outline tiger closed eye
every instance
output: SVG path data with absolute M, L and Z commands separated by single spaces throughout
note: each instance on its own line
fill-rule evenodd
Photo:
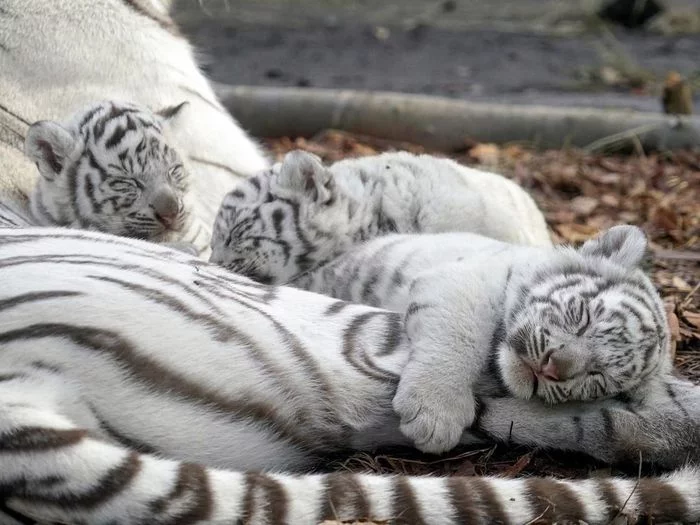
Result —
M 127 179 L 113 179 L 108 182 L 110 188 L 116 191 L 123 191 L 131 189 L 137 186 L 131 181 Z

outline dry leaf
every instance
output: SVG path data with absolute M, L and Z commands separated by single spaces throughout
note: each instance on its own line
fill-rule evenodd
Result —
M 620 200 L 616 195 L 610 194 L 606 194 L 601 197 L 601 201 L 604 205 L 612 207 L 618 207 L 620 204 Z
M 594 198 L 584 196 L 580 196 L 573 199 L 570 204 L 571 208 L 578 214 L 582 216 L 590 215 L 598 206 L 598 200 Z
M 659 206 L 652 209 L 650 220 L 655 226 L 667 232 L 667 233 L 678 228 L 678 217 L 674 211 Z
M 503 477 L 515 477 L 523 471 L 525 467 L 527 467 L 531 461 L 534 454 L 534 452 L 529 452 L 519 457 L 517 461 L 511 466 L 507 468 L 503 471 Z
M 493 165 L 498 164 L 500 153 L 500 149 L 497 145 L 485 143 L 483 144 L 478 144 L 469 150 L 469 155 L 479 163 L 487 165 Z
M 562 224 L 554 226 L 556 231 L 569 242 L 581 242 L 589 239 L 598 233 L 598 229 L 587 225 L 573 223 L 568 224 Z
M 685 321 L 696 328 L 700 329 L 700 313 L 684 311 L 683 313 L 683 317 Z
M 671 280 L 671 284 L 679 291 L 684 292 L 691 292 L 692 288 L 685 280 L 678 276 L 674 275 Z

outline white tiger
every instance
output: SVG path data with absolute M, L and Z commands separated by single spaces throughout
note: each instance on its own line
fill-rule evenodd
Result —
M 201 253 L 208 254 L 211 226 L 200 221 L 200 204 L 190 190 L 190 173 L 177 148 L 168 143 L 164 134 L 172 121 L 178 119 L 184 105 L 164 109 L 159 113 L 154 113 L 130 103 L 107 101 L 89 106 L 63 124 L 51 121 L 39 121 L 29 128 L 25 143 L 26 155 L 36 163 L 41 176 L 30 199 L 30 208 L 35 224 L 89 229 L 156 242 L 179 242 L 192 245 Z
M 38 120 L 64 120 L 77 111 L 100 100 L 127 100 L 155 111 L 187 101 L 189 105 L 180 113 L 173 138 L 181 148 L 180 152 L 192 171 L 192 191 L 201 203 L 198 213 L 202 221 L 210 227 L 223 197 L 240 179 L 266 168 L 269 164 L 261 148 L 248 137 L 217 99 L 209 83 L 196 64 L 190 44 L 178 31 L 168 12 L 170 1 L 164 0 L 3 0 L 0 10 L 0 152 L 0 194 L 16 199 L 17 204 L 24 206 L 37 181 L 36 168 L 22 156 L 22 139 L 29 125 Z
M 156 244 L 93 232 L 50 228 L 0 229 L 0 447 L 0 496 L 6 501 L 8 521 L 20 513 L 38 520 L 105 525 L 237 523 L 315 525 L 326 519 L 363 520 L 409 524 L 566 522 L 607 523 L 618 515 L 670 521 L 700 521 L 700 470 L 688 467 L 664 477 L 634 479 L 613 478 L 567 481 L 550 479 L 448 478 L 381 476 L 345 473 L 301 474 L 327 452 L 406 443 L 391 406 L 399 375 L 409 356 L 400 315 L 295 289 L 268 287 Z M 462 439 L 465 443 L 481 438 L 588 453 L 604 461 L 647 460 L 673 467 L 700 460 L 700 391 L 690 383 L 669 375 L 655 399 L 618 399 L 546 406 L 538 401 L 488 394 L 495 388 L 486 377 L 478 387 L 479 415 Z M 286 469 L 288 474 L 259 473 L 257 469 Z
M 315 155 L 294 150 L 286 155 L 281 165 L 242 182 L 224 198 L 214 225 L 211 261 L 264 282 L 281 284 L 300 272 L 321 266 L 360 243 L 388 233 L 427 233 L 461 231 L 476 233 L 507 242 L 539 246 L 552 246 L 543 215 L 530 196 L 517 184 L 499 175 L 468 168 L 448 159 L 398 152 L 341 161 L 326 169 Z
M 269 280 L 353 302 L 402 312 L 413 355 L 403 374 L 393 405 L 402 419 L 402 431 L 424 452 L 442 453 L 456 446 L 464 428 L 470 425 L 478 413 L 473 388 L 483 374 L 494 375 L 511 394 L 524 399 L 536 396 L 548 403 L 594 399 L 622 394 L 643 398 L 660 385 L 651 379 L 665 376 L 672 369 L 669 332 L 664 306 L 652 283 L 638 267 L 645 254 L 647 242 L 640 228 L 618 225 L 576 251 L 569 247 L 539 247 L 515 245 L 468 233 L 386 235 L 357 246 L 332 261 L 294 275 L 299 268 L 291 257 L 281 260 Z M 259 215 L 246 203 L 240 216 L 237 206 L 227 208 L 227 230 L 232 232 L 227 253 L 215 249 L 211 259 L 237 261 L 234 267 L 253 278 L 260 278 L 258 261 L 275 261 L 275 243 L 262 243 L 245 259 L 245 246 L 254 246 L 259 234 L 280 211 L 264 212 L 267 202 L 261 199 Z M 288 253 L 307 249 L 306 245 L 290 246 Z M 248 218 L 258 216 L 257 223 Z
M 656 380 L 669 374 L 673 367 L 669 348 L 670 340 L 664 305 L 652 283 L 638 266 L 646 251 L 645 235 L 635 226 L 616 226 L 576 250 L 566 246 L 543 248 L 511 245 L 471 234 L 454 233 L 386 236 L 370 242 L 328 264 L 288 282 L 293 286 L 345 300 L 403 312 L 412 356 L 402 374 L 394 405 L 402 420 L 402 430 L 421 450 L 440 453 L 455 447 L 463 430 L 475 419 L 477 409 L 473 390 L 481 375 L 495 376 L 507 393 L 523 399 L 537 397 L 550 404 L 623 395 L 635 398 L 653 397 L 661 384 Z

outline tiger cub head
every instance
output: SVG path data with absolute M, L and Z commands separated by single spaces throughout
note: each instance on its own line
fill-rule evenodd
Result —
M 109 101 L 95 104 L 76 114 L 66 123 L 39 121 L 30 126 L 25 142 L 25 153 L 37 166 L 40 173 L 37 185 L 30 199 L 31 212 L 41 223 L 97 230 L 113 234 L 153 241 L 166 241 L 177 238 L 178 233 L 185 230 L 190 216 L 188 200 L 188 171 L 176 150 L 165 140 L 166 126 L 175 120 L 185 103 L 156 112 L 128 103 Z
M 513 275 L 507 288 L 504 338 L 498 349 L 498 363 L 504 382 L 514 395 L 523 398 L 538 397 L 548 403 L 557 403 L 571 400 L 589 400 L 610 397 L 637 389 L 653 377 L 671 371 L 670 339 L 665 308 L 652 283 L 639 267 L 647 247 L 646 237 L 639 228 L 631 226 L 615 226 L 576 250 L 570 247 L 559 248 L 551 261 L 533 265 L 520 276 Z
M 316 155 L 300 151 L 294 151 L 287 154 L 281 163 L 242 182 L 224 198 L 213 227 L 210 261 L 262 283 L 275 284 L 288 283 L 305 272 L 329 261 L 341 254 L 356 241 L 357 232 L 363 228 L 362 221 L 371 217 L 359 207 L 372 205 L 368 200 L 360 204 L 339 187 L 330 172 Z

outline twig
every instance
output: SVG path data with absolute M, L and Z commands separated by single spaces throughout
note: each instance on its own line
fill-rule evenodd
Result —
M 589 144 L 582 149 L 588 153 L 594 153 L 614 144 L 622 142 L 628 139 L 639 141 L 639 135 L 657 129 L 659 129 L 666 126 L 666 124 L 648 124 L 601 138 Z
M 536 517 L 524 524 L 525 525 L 531 525 L 535 523 L 545 516 L 552 506 L 548 505 L 542 513 Z
M 699 281 L 681 302 L 680 307 L 681 308 L 685 308 L 690 302 L 695 293 L 700 289 L 700 281 Z
M 642 453 L 640 449 L 639 454 L 639 459 L 638 476 L 635 484 L 632 489 L 632 490 L 622 506 L 618 512 L 615 516 L 610 522 L 611 525 L 619 516 L 621 516 L 626 506 L 637 489 L 641 480 L 642 474 Z

